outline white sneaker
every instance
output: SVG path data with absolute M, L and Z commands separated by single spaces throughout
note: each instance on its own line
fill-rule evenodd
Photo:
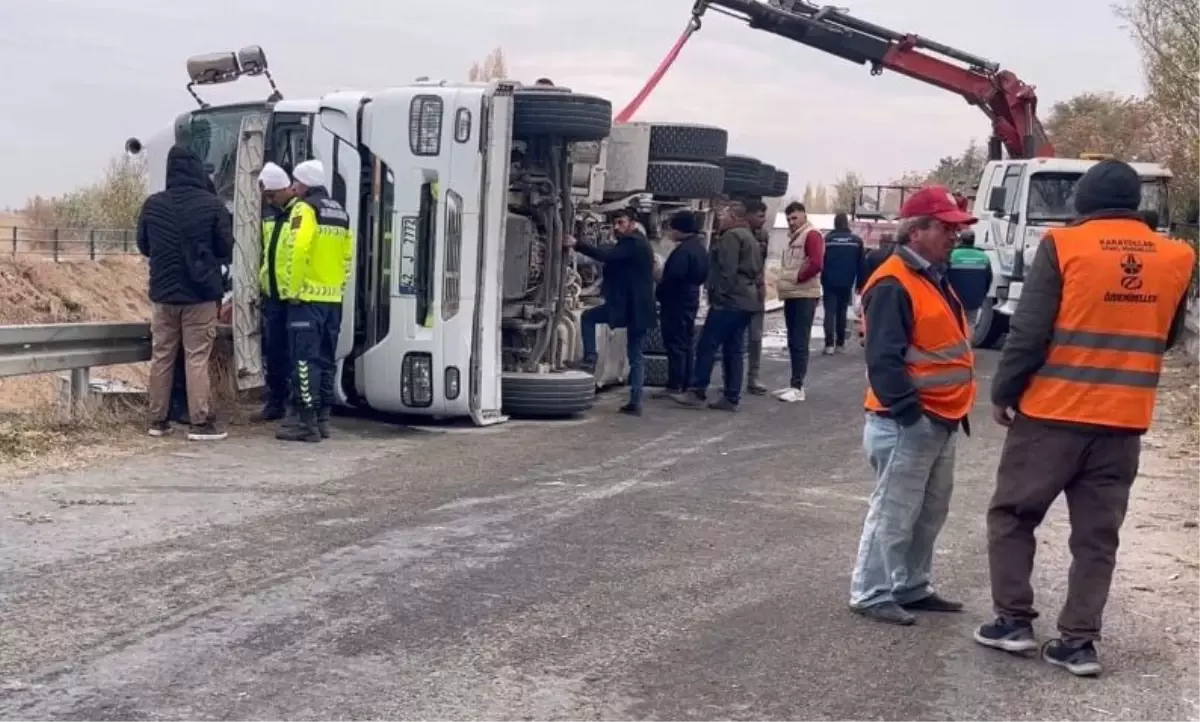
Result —
M 804 401 L 806 397 L 804 389 L 789 388 L 784 390 L 776 396 L 781 402 L 790 403 Z
M 823 350 L 823 355 L 830 356 L 834 354 L 834 347 L 826 346 Z

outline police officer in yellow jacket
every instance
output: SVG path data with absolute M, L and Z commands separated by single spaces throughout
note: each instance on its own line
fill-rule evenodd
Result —
M 289 214 L 279 242 L 276 274 L 281 296 L 288 304 L 288 328 L 293 367 L 292 398 L 298 418 L 295 423 L 286 423 L 275 436 L 282 440 L 315 442 L 328 437 L 328 420 L 334 401 L 336 350 L 342 315 L 342 298 L 353 250 L 353 238 L 349 228 L 349 216 L 341 205 L 328 196 L 325 186 L 325 171 L 320 161 L 310 160 L 297 165 L 293 172 L 295 200 L 289 207 Z
M 293 367 L 290 359 L 287 314 L 288 304 L 283 297 L 279 277 L 281 268 L 280 251 L 288 245 L 280 241 L 291 235 L 287 220 L 295 201 L 291 178 L 283 168 L 273 163 L 266 163 L 259 175 L 259 184 L 267 205 L 262 231 L 262 261 L 259 272 L 259 283 L 262 306 L 261 347 L 265 373 L 265 389 L 263 409 L 255 416 L 254 421 L 271 421 L 281 419 L 285 416 L 289 400 L 289 381 Z

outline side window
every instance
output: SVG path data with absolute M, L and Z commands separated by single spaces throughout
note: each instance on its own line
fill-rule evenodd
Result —
M 270 138 L 270 158 L 290 174 L 296 165 L 312 158 L 311 129 L 312 119 L 311 115 L 296 113 L 278 113 L 273 117 Z
M 390 326 L 390 300 L 392 269 L 392 251 L 394 239 L 393 225 L 395 197 L 394 173 L 380 160 L 375 157 L 373 164 L 371 195 L 367 225 L 370 234 L 368 254 L 365 261 L 367 276 L 367 302 L 374 312 L 368 346 L 374 345 L 387 336 Z
M 1016 212 L 1019 207 L 1019 188 L 1023 173 L 1024 165 L 1020 164 L 1009 165 L 1004 175 L 1003 186 L 1006 191 L 1006 213 L 1010 215 Z
M 457 314 L 460 304 L 461 259 L 463 235 L 462 226 L 462 198 L 452 190 L 446 190 L 446 223 L 442 291 L 442 320 L 449 320 Z

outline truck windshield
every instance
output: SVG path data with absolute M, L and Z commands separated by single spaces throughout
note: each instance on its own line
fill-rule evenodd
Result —
M 175 123 L 175 142 L 189 148 L 201 159 L 212 178 L 218 196 L 228 207 L 232 207 L 235 189 L 237 152 L 242 118 L 253 112 L 267 112 L 268 106 L 264 103 L 250 103 L 227 106 L 199 109 L 180 116 Z
M 1083 173 L 1063 172 L 1034 173 L 1030 180 L 1027 219 L 1029 223 L 1066 222 L 1078 216 L 1074 208 L 1075 188 Z M 1168 194 L 1167 179 L 1161 177 L 1143 178 L 1140 210 L 1152 210 L 1158 212 L 1160 219 L 1159 227 L 1164 227 L 1168 220 Z

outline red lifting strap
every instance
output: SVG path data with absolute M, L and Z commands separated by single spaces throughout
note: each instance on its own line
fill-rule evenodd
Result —
M 659 83 L 667 71 L 674 63 L 686 42 L 699 27 L 699 22 L 694 18 L 689 21 L 687 27 L 640 91 L 614 118 L 614 123 L 624 123 L 629 121 Z

